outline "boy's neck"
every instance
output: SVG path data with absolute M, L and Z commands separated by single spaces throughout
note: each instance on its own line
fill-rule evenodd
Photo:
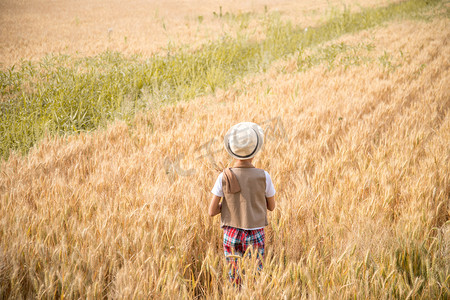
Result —
M 252 161 L 254 159 L 249 159 L 245 160 L 235 160 L 233 164 L 233 167 L 236 168 L 254 168 L 254 164 L 253 166 Z

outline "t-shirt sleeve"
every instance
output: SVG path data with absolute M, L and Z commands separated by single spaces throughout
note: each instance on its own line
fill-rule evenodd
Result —
M 218 177 L 211 192 L 215 195 L 219 197 L 224 197 L 223 191 L 222 182 L 223 173 L 221 173 Z
M 269 198 L 274 196 L 276 191 L 275 190 L 273 183 L 269 174 L 267 171 L 263 171 L 265 172 L 266 180 L 266 184 L 265 195 L 268 199 Z

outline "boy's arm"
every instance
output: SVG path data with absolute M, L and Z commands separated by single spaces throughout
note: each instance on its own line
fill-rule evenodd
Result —
M 213 197 L 211 200 L 211 202 L 209 208 L 209 214 L 211 217 L 221 213 L 221 203 L 219 203 L 221 199 L 222 198 L 216 195 L 213 195 Z
M 269 211 L 273 211 L 275 207 L 275 202 L 274 197 L 276 196 L 271 196 L 273 197 L 266 197 L 267 207 L 267 208 Z

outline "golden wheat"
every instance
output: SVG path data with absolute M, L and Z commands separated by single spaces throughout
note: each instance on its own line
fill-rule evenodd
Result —
M 245 32 L 252 32 L 256 30 L 254 17 L 244 28 L 238 23 L 229 22 L 229 19 L 214 17 L 228 13 L 237 15 L 248 13 L 262 15 L 266 9 L 270 11 L 282 11 L 283 15 L 298 24 L 307 25 L 316 23 L 330 5 L 355 5 L 363 1 L 362 6 L 372 6 L 389 3 L 387 0 L 299 1 L 295 3 L 288 1 L 198 1 L 147 1 L 141 0 L 131 1 L 115 0 L 111 1 L 93 0 L 72 1 L 64 0 L 55 1 L 43 0 L 25 1 L 5 0 L 0 3 L 0 66 L 7 67 L 23 59 L 36 60 L 47 54 L 60 53 L 85 56 L 98 54 L 108 50 L 118 51 L 128 54 L 136 54 L 151 55 L 156 52 L 168 51 L 170 47 L 174 47 L 188 44 L 193 48 L 198 47 L 206 41 L 228 34 L 232 34 L 238 29 Z
M 140 298 L 192 298 L 200 296 L 211 298 L 349 298 L 438 297 L 448 294 L 450 256 L 449 203 L 450 188 L 449 45 L 450 36 L 448 19 L 436 19 L 432 22 L 408 21 L 343 37 L 338 41 L 351 45 L 371 43 L 375 50 L 357 53 L 371 58 L 361 65 L 330 68 L 326 63 L 298 73 L 294 58 L 280 61 L 267 73 L 248 77 L 228 90 L 184 103 L 162 106 L 154 99 L 155 110 L 137 116 L 131 126 L 121 122 L 112 123 L 106 130 L 60 138 L 47 138 L 24 157 L 13 155 L 1 165 L 0 190 L 0 280 L 2 292 L 15 298 L 87 297 Z M 266 239 L 267 252 L 264 270 L 253 280 L 248 275 L 240 294 L 227 283 L 218 218 L 210 218 L 207 214 L 210 191 L 219 170 L 230 161 L 221 145 L 222 136 L 231 125 L 244 120 L 264 124 L 267 142 L 254 163 L 270 172 L 277 190 L 277 207 L 269 216 Z M 429 251 L 420 257 L 421 249 L 420 245 Z M 420 268 L 428 268 L 424 277 Z

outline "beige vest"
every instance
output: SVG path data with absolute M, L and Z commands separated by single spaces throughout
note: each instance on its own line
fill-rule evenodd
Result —
M 266 179 L 264 170 L 256 168 L 232 168 L 232 172 L 235 174 L 240 186 L 241 191 L 233 194 L 227 192 L 229 189 L 223 188 L 224 194 L 221 211 L 221 226 L 229 226 L 244 229 L 263 227 L 268 225 L 267 216 L 267 204 L 265 195 Z M 226 183 L 225 176 L 223 176 L 222 182 L 222 186 L 225 187 Z

